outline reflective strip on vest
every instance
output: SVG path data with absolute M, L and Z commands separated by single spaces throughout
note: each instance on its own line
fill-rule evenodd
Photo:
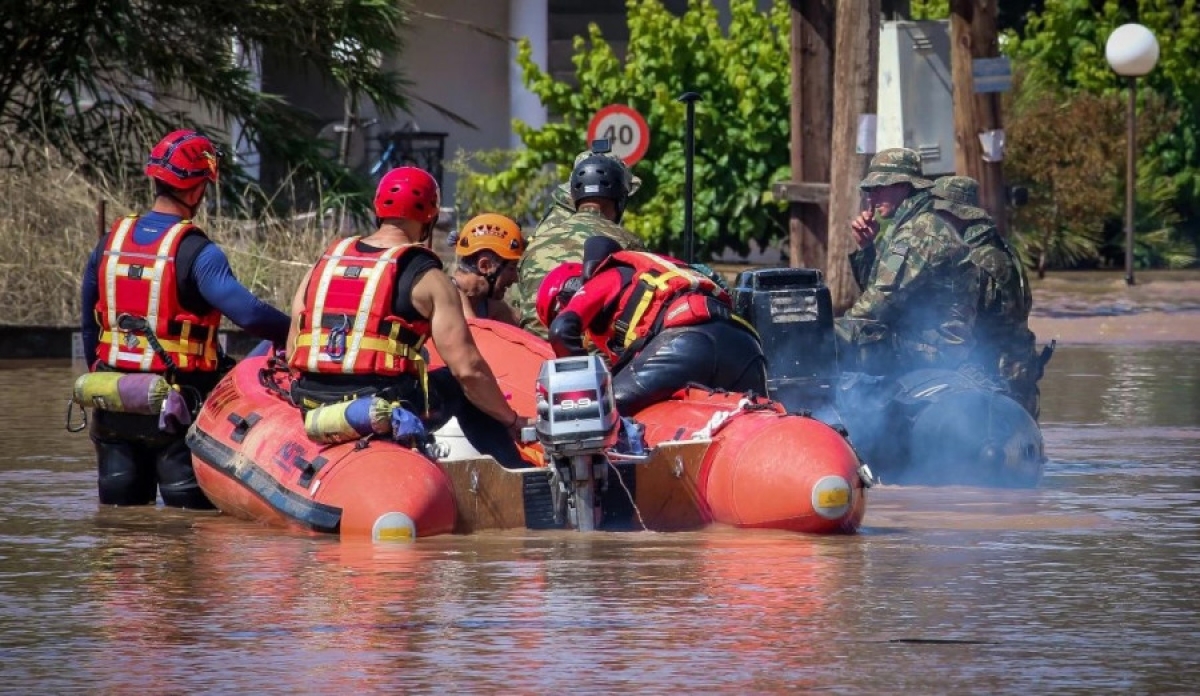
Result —
M 129 216 L 124 219 L 114 233 L 114 238 L 104 253 L 108 257 L 105 261 L 104 279 L 108 304 L 106 308 L 107 324 L 112 329 L 108 332 L 111 343 L 111 350 L 113 355 L 120 355 L 120 332 L 115 329 L 118 325 L 117 319 L 116 296 L 116 280 L 123 270 L 127 273 L 128 267 L 122 268 L 123 264 L 119 263 L 120 250 L 124 244 L 125 238 L 138 220 L 136 216 Z
M 381 278 L 405 247 L 393 247 L 378 256 L 375 265 L 367 272 L 370 276 L 364 289 L 354 321 L 353 339 L 347 347 L 346 357 L 343 364 L 343 370 L 352 371 L 361 347 L 365 347 L 369 350 L 382 350 L 387 353 L 390 367 L 394 366 L 395 356 L 398 351 L 398 344 L 395 338 L 398 333 L 398 326 L 393 326 L 383 349 L 376 348 L 371 345 L 363 345 L 370 311 L 373 306 Z M 349 257 L 356 260 L 369 260 L 363 257 Z
M 309 344 L 311 348 L 308 358 L 308 369 L 313 372 L 318 372 L 320 337 L 324 309 L 323 302 L 331 282 L 336 264 L 331 261 L 341 257 L 347 246 L 357 241 L 357 237 L 351 237 L 340 241 L 331 255 L 330 263 L 326 263 L 318 283 L 318 287 L 316 291 L 317 305 L 313 309 L 311 321 Z
M 405 250 L 407 246 L 393 247 L 378 256 L 360 256 L 345 253 L 348 247 L 358 241 L 360 237 L 351 237 L 339 242 L 325 264 L 316 292 L 317 303 L 312 309 L 312 326 L 307 343 L 310 347 L 307 364 L 310 371 L 317 372 L 321 347 L 321 334 L 324 316 L 324 302 L 330 285 L 342 260 L 373 263 L 369 270 L 360 273 L 359 277 L 368 276 L 354 319 L 353 327 L 347 327 L 347 331 L 352 337 L 342 361 L 342 372 L 353 373 L 359 352 L 364 349 L 385 352 L 391 365 L 398 353 L 402 357 L 399 345 L 394 336 L 398 329 L 393 327 L 393 335 L 390 340 L 363 339 L 381 279 L 399 254 Z
M 181 221 L 170 228 L 161 241 L 157 251 L 151 282 L 151 292 L 148 305 L 147 325 L 157 332 L 161 307 L 162 277 L 167 264 L 173 260 L 169 254 L 174 246 L 175 239 L 184 231 L 190 227 L 190 221 Z M 179 350 L 177 362 L 179 368 L 185 370 L 189 367 L 187 350 Z M 149 370 L 154 357 L 153 350 L 146 350 L 143 356 L 143 370 Z M 185 346 L 190 324 L 184 324 L 181 346 Z M 173 352 L 160 338 L 159 342 L 168 353 Z

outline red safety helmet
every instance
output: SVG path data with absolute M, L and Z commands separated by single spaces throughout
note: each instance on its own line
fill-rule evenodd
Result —
M 218 179 L 219 162 L 222 154 L 210 139 L 192 130 L 182 129 L 174 131 L 163 138 L 150 152 L 144 172 L 149 177 L 174 188 L 183 190 L 190 189 L 205 181 L 216 183 Z
M 583 267 L 581 263 L 573 262 L 565 262 L 546 275 L 539 288 L 535 304 L 535 311 L 542 324 L 548 328 L 553 321 L 582 285 L 582 279 Z
M 378 186 L 374 204 L 376 217 L 382 219 L 390 218 L 414 220 L 424 225 L 432 223 L 438 218 L 440 194 L 436 180 L 424 170 L 414 167 L 400 167 L 388 171 L 382 178 Z

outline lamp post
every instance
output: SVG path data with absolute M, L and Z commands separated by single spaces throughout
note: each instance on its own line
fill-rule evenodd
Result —
M 1127 285 L 1134 285 L 1134 226 L 1136 167 L 1136 79 L 1149 73 L 1156 65 L 1159 55 L 1159 45 L 1153 33 L 1143 25 L 1131 23 L 1122 25 L 1113 31 L 1106 43 L 1106 60 L 1117 74 L 1128 79 L 1127 136 L 1125 227 L 1126 240 L 1125 277 Z

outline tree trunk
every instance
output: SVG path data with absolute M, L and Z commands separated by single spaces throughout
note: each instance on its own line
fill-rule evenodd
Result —
M 999 55 L 997 31 L 997 0 L 951 0 L 951 53 L 956 151 L 956 173 L 979 180 L 982 206 L 991 213 L 1001 233 L 1007 235 L 1008 222 L 1007 207 L 1001 162 L 984 162 L 979 133 L 1002 128 L 999 93 L 974 93 L 973 60 L 977 58 L 993 58 Z
M 830 180 L 830 142 L 832 130 L 832 77 L 834 18 L 834 0 L 792 0 L 791 27 L 791 154 L 790 163 L 793 182 L 826 183 Z M 825 269 L 828 238 L 828 204 L 793 202 L 789 205 L 789 266 Z
M 874 114 L 876 109 L 879 42 L 880 0 L 840 0 L 837 4 L 834 57 L 834 98 L 827 282 L 832 294 L 835 312 L 840 313 L 853 304 L 859 293 L 847 257 L 856 248 L 849 227 L 851 221 L 860 212 L 862 203 L 858 185 L 864 174 L 871 153 L 857 153 L 857 129 L 860 115 Z

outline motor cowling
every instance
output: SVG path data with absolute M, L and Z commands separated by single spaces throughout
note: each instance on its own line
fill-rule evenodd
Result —
M 787 407 L 789 411 L 817 411 L 834 403 L 838 369 L 831 294 L 820 270 L 799 268 L 764 268 L 744 271 L 738 275 L 733 293 L 736 312 L 750 323 L 759 334 L 768 364 L 768 382 L 769 396 Z
M 549 457 L 562 457 L 602 453 L 617 444 L 620 422 L 613 396 L 610 373 L 601 359 L 594 355 L 547 360 L 543 363 L 536 383 L 537 415 L 535 427 L 538 439 Z

